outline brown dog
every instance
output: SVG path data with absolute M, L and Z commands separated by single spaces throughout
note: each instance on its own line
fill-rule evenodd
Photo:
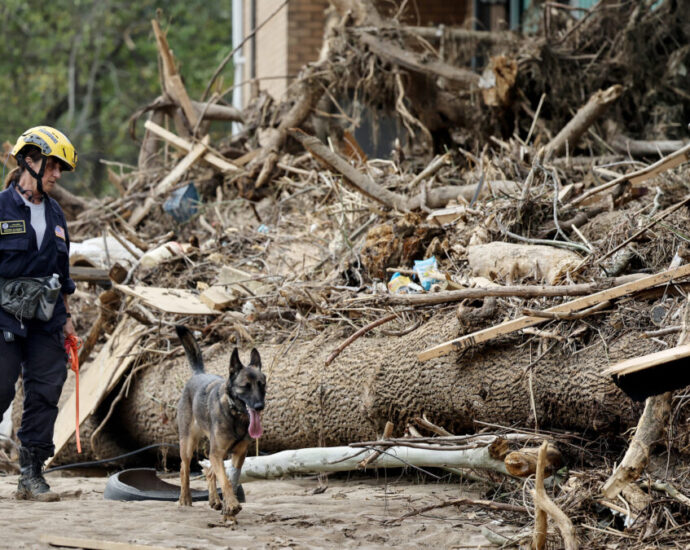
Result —
M 233 350 L 230 360 L 228 380 L 205 372 L 199 345 L 192 334 L 185 326 L 175 326 L 176 330 L 194 373 L 185 386 L 178 405 L 177 413 L 180 443 L 181 467 L 181 490 L 179 504 L 183 506 L 191 506 L 192 502 L 189 485 L 190 461 L 200 439 L 204 435 L 210 440 L 209 457 L 211 468 L 207 476 L 210 507 L 221 510 L 224 518 L 232 518 L 242 509 L 237 497 L 240 475 L 249 442 L 261 436 L 262 430 L 259 413 L 264 407 L 266 380 L 261 370 L 261 359 L 256 349 L 252 349 L 249 366 L 244 367 L 240 361 L 237 347 Z M 232 458 L 231 481 L 226 474 L 224 463 L 229 450 Z M 220 481 L 223 498 L 222 504 L 216 487 L 216 478 Z

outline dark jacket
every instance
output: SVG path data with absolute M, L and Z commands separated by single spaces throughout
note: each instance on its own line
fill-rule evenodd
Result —
M 75 290 L 75 283 L 69 278 L 69 238 L 65 217 L 58 203 L 46 195 L 46 230 L 40 251 L 37 247 L 36 235 L 31 225 L 30 210 L 18 193 L 13 182 L 9 188 L 0 193 L 0 277 L 7 279 L 19 277 L 38 277 L 49 276 L 55 273 L 59 274 L 63 294 L 72 294 Z M 13 316 L 0 309 L 0 329 L 10 331 L 20 336 L 26 336 L 27 328 L 51 332 L 60 330 L 66 321 L 66 312 L 62 298 L 58 298 L 52 319 L 46 322 L 36 320 L 26 321 L 22 324 Z

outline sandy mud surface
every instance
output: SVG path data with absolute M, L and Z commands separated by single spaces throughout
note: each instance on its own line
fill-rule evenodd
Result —
M 181 508 L 174 502 L 139 501 L 127 502 L 103 500 L 106 477 L 72 477 L 55 471 L 46 476 L 53 489 L 61 494 L 62 502 L 48 503 L 17 501 L 14 497 L 17 475 L 0 475 L 0 547 L 10 549 L 42 549 L 55 548 L 40 540 L 43 535 L 60 536 L 162 547 L 207 550 L 257 548 L 415 548 L 451 549 L 492 547 L 480 532 L 480 525 L 490 524 L 496 532 L 515 531 L 508 526 L 492 523 L 492 518 L 481 509 L 442 508 L 408 519 L 396 526 L 384 525 L 383 520 L 398 517 L 414 508 L 464 496 L 479 498 L 458 484 L 433 483 L 417 484 L 408 479 L 378 477 L 351 479 L 329 479 L 326 491 L 318 493 L 316 479 L 251 482 L 244 484 L 247 500 L 234 528 L 221 523 L 220 512 L 210 509 L 206 502 L 195 502 L 193 508 Z M 192 486 L 203 490 L 204 482 L 197 478 Z M 179 484 L 171 474 L 163 477 L 168 482 Z

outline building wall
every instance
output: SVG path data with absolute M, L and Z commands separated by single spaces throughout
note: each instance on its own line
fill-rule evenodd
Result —
M 305 64 L 317 60 L 322 46 L 327 10 L 330 4 L 329 0 L 292 0 L 256 34 L 256 66 L 252 72 L 252 38 L 243 48 L 245 63 L 242 76 L 236 81 L 249 81 L 255 74 L 259 88 L 266 91 L 276 100 L 280 100 L 286 92 L 289 84 L 294 79 Z M 418 25 L 438 25 L 459 26 L 467 23 L 471 12 L 471 0 L 418 0 L 406 3 L 406 9 L 400 19 L 403 24 Z M 243 0 L 244 14 L 244 36 L 252 33 L 252 3 L 256 8 L 255 25 L 260 25 L 282 4 L 284 0 Z M 402 0 L 375 0 L 379 10 L 386 16 L 395 15 Z M 246 84 L 243 88 L 243 102 L 245 106 L 251 98 L 252 89 Z
M 324 32 L 326 17 L 326 10 L 330 4 L 329 0 L 291 0 L 289 4 L 288 27 L 288 68 L 290 76 L 295 77 L 306 63 L 317 60 L 323 43 Z
M 288 64 L 288 12 L 287 7 L 283 7 L 256 35 L 257 44 L 256 53 L 256 77 L 260 79 L 260 88 L 266 90 L 273 98 L 280 99 L 286 88 L 287 77 L 289 73 Z M 256 0 L 256 22 L 257 26 L 263 22 L 282 4 L 284 0 Z
M 288 6 L 283 6 L 255 35 L 246 42 L 242 49 L 245 62 L 241 74 L 236 74 L 235 85 L 243 81 L 243 104 L 247 105 L 257 87 L 268 92 L 273 98 L 280 99 L 287 87 L 288 63 Z M 251 34 L 254 26 L 258 27 L 272 15 L 284 1 L 280 0 L 242 0 L 243 18 L 243 33 L 245 37 Z M 249 84 L 252 79 L 256 79 L 256 85 Z M 256 7 L 256 13 L 252 14 L 252 6 Z

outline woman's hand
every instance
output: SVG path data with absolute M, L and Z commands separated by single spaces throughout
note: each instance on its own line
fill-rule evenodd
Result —
M 71 318 L 68 317 L 63 327 L 63 331 L 65 336 L 68 336 L 72 334 L 76 335 L 76 332 Z

